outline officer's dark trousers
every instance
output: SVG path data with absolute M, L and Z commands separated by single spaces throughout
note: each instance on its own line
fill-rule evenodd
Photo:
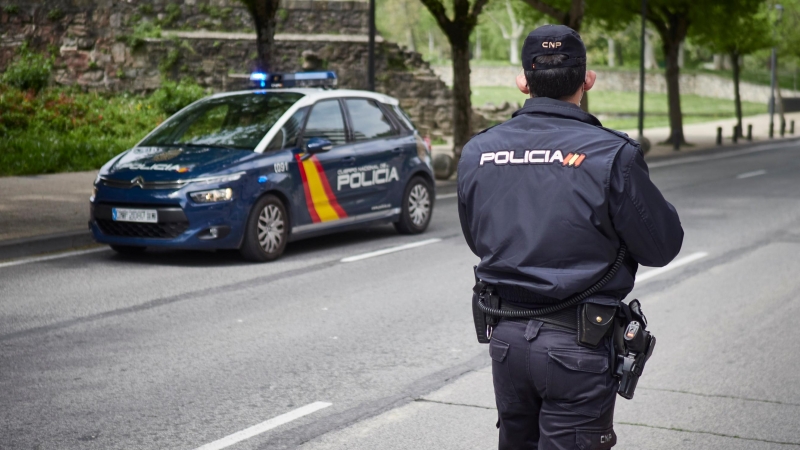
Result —
M 613 413 L 618 382 L 611 374 L 611 343 L 608 339 L 595 350 L 577 346 L 575 331 L 552 327 L 535 320 L 524 322 L 502 320 L 493 332 L 490 344 L 495 394 L 499 418 L 499 450 L 536 449 L 540 450 L 609 449 L 617 443 L 613 429 Z

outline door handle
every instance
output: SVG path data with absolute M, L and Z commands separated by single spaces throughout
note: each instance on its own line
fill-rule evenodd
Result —
M 357 159 L 353 156 L 349 156 L 341 159 L 341 162 L 347 164 L 351 164 L 355 162 L 356 160 Z
M 394 150 L 391 151 L 396 154 L 399 154 L 403 152 L 403 148 L 400 147 L 392 149 Z

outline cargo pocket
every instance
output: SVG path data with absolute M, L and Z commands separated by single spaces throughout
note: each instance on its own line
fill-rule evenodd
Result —
M 509 349 L 509 344 L 492 337 L 489 347 L 490 355 L 493 361 L 492 365 L 493 381 L 496 399 L 500 402 L 507 403 L 515 403 L 520 401 L 513 384 L 507 356 Z
M 599 417 L 609 393 L 608 370 L 608 355 L 604 352 L 594 352 L 566 349 L 553 349 L 548 352 L 549 358 L 547 365 L 546 398 L 568 410 L 591 417 Z
M 576 447 L 581 450 L 606 450 L 611 448 L 615 445 L 617 440 L 613 427 L 605 430 L 577 429 L 576 433 Z

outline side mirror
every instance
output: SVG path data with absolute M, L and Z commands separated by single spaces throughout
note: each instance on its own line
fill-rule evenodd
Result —
M 333 145 L 331 141 L 327 139 L 314 137 L 309 139 L 305 142 L 305 151 L 310 154 L 314 154 L 328 151 L 332 149 Z

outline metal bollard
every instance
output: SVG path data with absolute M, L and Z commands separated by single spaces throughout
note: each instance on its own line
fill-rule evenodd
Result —
M 782 120 L 780 126 L 780 137 L 784 137 L 786 130 L 786 124 L 785 120 Z
M 733 143 L 737 143 L 738 141 L 738 134 L 739 134 L 738 130 L 738 126 L 734 126 L 733 129 L 732 141 Z
M 717 128 L 716 145 L 721 146 L 722 144 L 722 127 L 719 127 Z
M 750 141 L 752 141 L 752 128 L 753 128 L 752 124 L 748 124 L 747 140 Z
M 791 120 L 790 124 L 790 128 L 789 133 L 792 135 L 794 135 L 795 131 L 795 121 L 793 120 Z

